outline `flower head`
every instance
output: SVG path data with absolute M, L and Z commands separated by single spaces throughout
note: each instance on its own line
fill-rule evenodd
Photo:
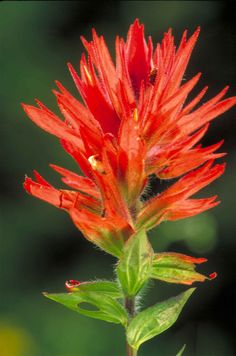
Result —
M 81 38 L 89 56 L 82 55 L 80 63 L 80 77 L 70 63 L 68 66 L 76 86 L 85 103 L 83 104 L 70 94 L 60 83 L 56 82 L 58 90 L 53 90 L 64 119 L 59 118 L 41 103 L 37 100 L 38 107 L 23 104 L 23 108 L 30 119 L 43 129 L 59 138 L 63 147 L 77 162 L 84 176 L 55 165 L 50 166 L 62 176 L 62 180 L 70 189 L 56 189 L 35 171 L 35 181 L 27 177 L 23 186 L 31 194 L 67 211 L 76 225 L 88 239 L 110 253 L 119 256 L 126 240 L 141 228 L 150 229 L 164 220 L 176 220 L 195 215 L 213 207 L 219 203 L 216 197 L 197 199 L 190 197 L 220 176 L 224 170 L 224 164 L 213 165 L 215 158 L 223 157 L 224 153 L 216 153 L 222 142 L 203 148 L 199 143 L 213 119 L 227 110 L 236 103 L 236 97 L 223 99 L 228 87 L 224 88 L 219 94 L 196 108 L 208 88 L 204 87 L 195 98 L 186 102 L 188 95 L 200 79 L 200 73 L 183 84 L 182 80 L 193 49 L 199 34 L 199 28 L 188 38 L 185 30 L 177 50 L 171 30 L 164 34 L 164 40 L 154 48 L 151 37 L 146 41 L 144 34 L 144 27 L 137 19 L 130 27 L 126 41 L 122 38 L 116 37 L 115 50 L 116 59 L 114 64 L 103 37 L 92 31 L 93 40 L 89 42 Z M 144 202 L 141 198 L 151 174 L 155 174 L 160 179 L 179 179 L 163 193 Z

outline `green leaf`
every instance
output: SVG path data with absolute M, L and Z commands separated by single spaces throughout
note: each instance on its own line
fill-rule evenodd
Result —
M 127 321 L 127 313 L 122 305 L 117 301 L 110 296 L 107 295 L 100 292 L 84 291 L 78 291 L 80 292 L 64 293 L 53 294 L 43 293 L 46 297 L 63 305 L 68 308 L 73 310 L 83 315 L 113 323 L 120 323 L 126 327 Z
M 177 319 L 183 307 L 193 292 L 194 292 L 195 288 L 191 288 L 185 292 L 175 297 L 169 299 L 165 301 L 148 308 L 140 313 L 133 319 L 131 321 L 127 329 L 127 338 L 128 342 L 133 348 L 137 350 L 141 344 L 159 334 L 163 332 L 173 325 Z
M 186 347 L 186 344 L 184 344 L 182 348 L 180 350 L 176 355 L 177 356 L 182 356 L 183 353 Z
M 117 274 L 122 287 L 124 291 L 127 296 L 133 296 L 137 294 L 137 293 L 148 279 L 150 277 L 153 254 L 152 248 L 147 238 L 145 231 L 143 229 L 137 233 L 131 236 L 125 245 L 124 250 L 117 268 Z
M 151 276 L 152 278 L 161 280 L 166 282 L 173 283 L 190 285 L 195 282 L 202 282 L 208 279 L 213 279 L 215 276 L 215 274 L 210 275 L 210 277 L 205 276 L 195 271 L 196 265 L 204 262 L 207 260 L 204 258 L 196 258 L 188 256 L 182 254 L 167 252 L 169 253 L 163 253 L 155 254 L 153 260 Z
M 110 281 L 92 281 L 90 282 L 83 282 L 79 284 L 79 285 L 72 288 L 71 291 L 72 293 L 77 292 L 94 292 L 109 296 L 113 298 L 123 298 L 123 294 L 117 283 Z

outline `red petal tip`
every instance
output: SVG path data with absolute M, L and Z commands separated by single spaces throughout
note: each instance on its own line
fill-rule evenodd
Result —
M 201 28 L 202 27 L 198 26 L 195 32 L 193 33 L 198 36 L 201 30 Z
M 34 98 L 34 100 L 37 104 L 39 107 L 43 104 L 36 98 Z
M 93 39 L 97 37 L 98 37 L 97 33 L 95 28 L 92 28 L 92 33 Z
M 57 97 L 57 96 L 61 94 L 61 93 L 54 89 L 52 89 L 53 94 Z
M 55 83 L 58 88 L 62 93 L 63 91 L 63 89 L 65 89 L 61 83 L 59 82 L 61 81 L 55 80 Z
M 33 169 L 33 173 L 36 179 L 37 179 L 37 177 L 39 174 L 37 170 Z
M 87 43 L 87 41 L 83 35 L 82 36 L 81 34 L 80 39 L 83 44 L 84 42 Z
M 209 277 L 211 280 L 215 279 L 217 277 L 217 273 L 215 272 L 214 272 L 210 274 Z
M 25 180 L 23 184 L 23 186 L 27 193 L 31 194 L 31 188 L 30 190 L 31 182 L 31 178 L 30 178 L 27 176 L 25 176 Z
M 21 105 L 26 114 L 28 115 L 29 109 L 29 105 L 25 104 L 26 103 L 21 103 Z
M 70 70 L 74 69 L 73 68 L 72 64 L 69 62 L 67 62 L 67 65 L 69 69 Z
M 73 290 L 74 287 L 78 287 L 81 283 L 79 281 L 75 280 L 68 280 L 70 281 L 66 281 L 65 284 L 66 289 L 70 292 L 72 290 Z

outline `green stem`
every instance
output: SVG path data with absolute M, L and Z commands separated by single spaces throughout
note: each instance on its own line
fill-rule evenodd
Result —
M 125 307 L 129 315 L 129 323 L 135 315 L 136 312 L 135 307 L 135 297 L 126 297 L 125 300 Z M 133 349 L 132 346 L 129 345 L 127 341 L 126 343 L 126 356 L 137 356 L 137 350 Z

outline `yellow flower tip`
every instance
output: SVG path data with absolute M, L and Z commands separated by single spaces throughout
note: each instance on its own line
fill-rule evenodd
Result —
M 93 84 L 92 78 L 86 66 L 84 64 L 83 68 L 85 72 L 87 78 L 91 85 L 92 84 Z
M 136 123 L 138 120 L 138 110 L 136 107 L 133 112 L 133 118 Z
M 100 173 L 102 174 L 106 174 L 105 173 L 104 167 L 102 163 L 99 159 L 97 154 L 95 155 L 93 155 L 88 158 L 88 160 L 93 170 L 95 170 Z

